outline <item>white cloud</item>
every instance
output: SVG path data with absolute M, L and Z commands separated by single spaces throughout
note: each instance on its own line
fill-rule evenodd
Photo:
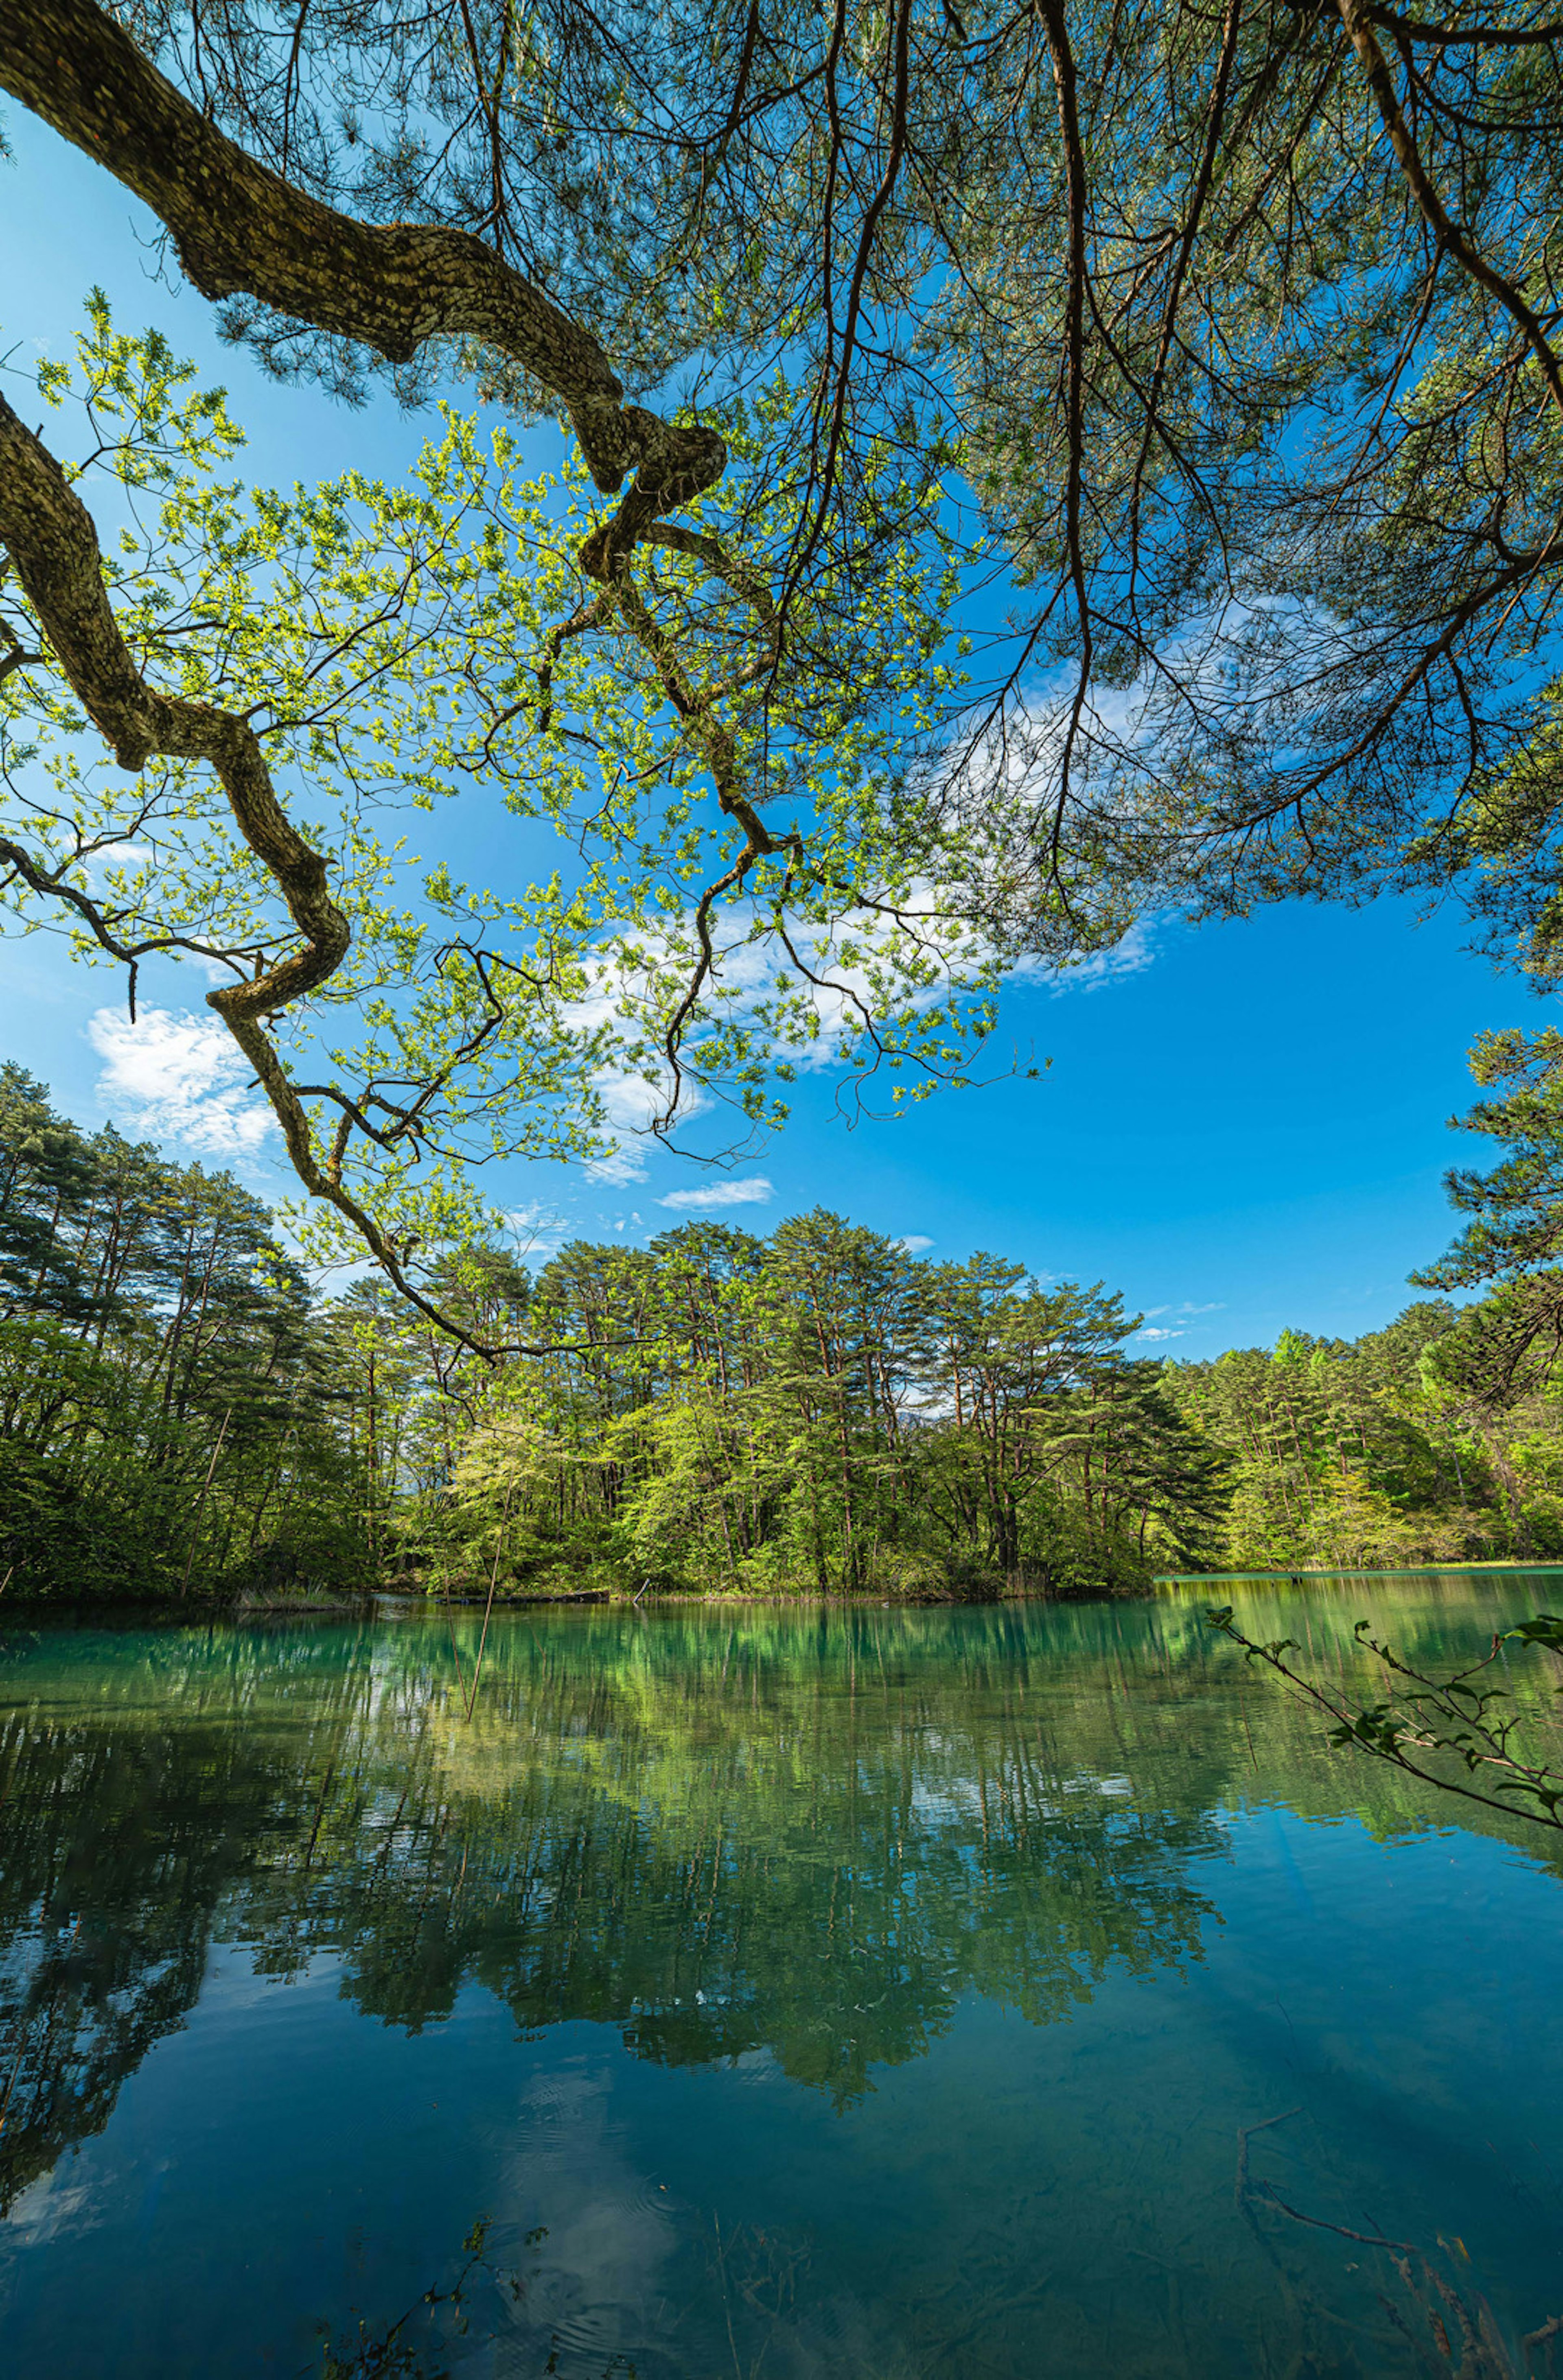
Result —
M 100 892 L 106 887 L 111 872 L 137 873 L 156 863 L 156 854 L 152 846 L 128 840 L 103 845 L 86 864 L 85 871 L 93 891 Z M 218 970 L 222 979 L 232 981 L 232 969 Z
M 1135 1334 L 1138 1339 L 1154 1342 L 1164 1342 L 1178 1339 L 1184 1335 L 1183 1331 L 1161 1328 L 1150 1328 L 1142 1330 Z
M 705 1187 L 670 1193 L 655 1201 L 662 1208 L 705 1212 L 749 1205 L 767 1204 L 775 1195 L 772 1184 L 763 1176 L 745 1179 L 714 1183 Z
M 559 1010 L 559 1023 L 593 1050 L 588 1083 L 600 1107 L 601 1152 L 580 1169 L 589 1183 L 619 1190 L 647 1179 L 646 1145 L 676 1111 L 680 1130 L 714 1104 L 714 1090 L 700 1084 L 702 1062 L 714 1053 L 718 1075 L 732 1062 L 720 1036 L 749 1028 L 758 1050 L 781 1048 L 796 1074 L 824 1073 L 862 1053 L 865 1014 L 910 1020 L 962 1001 L 957 985 L 1025 988 L 1049 991 L 1091 990 L 1142 972 L 1154 963 L 1153 920 L 1138 921 L 1114 948 L 1084 953 L 1066 947 L 1002 954 L 972 916 L 970 887 L 926 879 L 904 885 L 877 910 L 846 908 L 836 922 L 793 920 L 791 939 L 802 973 L 755 905 L 740 900 L 722 911 L 711 971 L 700 1007 L 688 1023 L 681 1080 L 657 1050 L 670 995 L 686 982 L 697 958 L 691 910 L 612 933 L 587 957 L 581 987 Z
M 645 1178 L 646 1168 L 632 1147 L 620 1142 L 601 1157 L 587 1162 L 583 1169 L 587 1180 L 594 1184 L 618 1188 Z
M 506 1213 L 504 1220 L 515 1241 L 515 1253 L 520 1260 L 534 1264 L 544 1262 L 559 1252 L 567 1227 L 565 1221 L 551 1208 L 538 1202 L 530 1202 Z
M 895 910 L 845 912 L 836 924 L 794 922 L 791 940 L 814 980 L 800 974 L 754 905 L 739 901 L 725 911 L 702 1013 L 691 1021 L 685 1053 L 690 1071 L 679 1084 L 677 1108 L 681 1126 L 714 1104 L 698 1081 L 704 1035 L 711 1025 L 753 1028 L 763 1047 L 776 1030 L 773 1002 L 793 1003 L 786 1055 L 797 1073 L 829 1072 L 861 1048 L 864 1013 L 911 1017 L 949 1005 L 953 983 L 977 981 L 998 961 L 993 944 L 967 913 L 960 888 L 922 880 L 901 888 Z M 669 1111 L 675 1087 L 671 1072 L 654 1058 L 641 1067 L 617 1062 L 612 1045 L 660 1023 L 670 984 L 680 982 L 694 960 L 690 911 L 607 941 L 588 965 L 586 987 L 560 1013 L 570 1031 L 606 1037 L 607 1051 L 591 1084 L 604 1110 L 604 1152 L 582 1169 L 588 1181 L 619 1188 L 645 1178 L 644 1143 Z M 1151 919 L 1137 922 L 1111 950 L 1020 954 L 1000 968 L 1001 984 L 1065 992 L 1093 990 L 1145 971 L 1156 957 Z M 814 1031 L 790 1037 L 812 1009 Z
M 88 1023 L 88 1037 L 104 1067 L 97 1087 L 99 1097 L 132 1126 L 192 1156 L 234 1160 L 254 1156 L 275 1128 L 272 1111 L 254 1090 L 247 1062 L 225 1027 L 216 1020 L 153 1008 L 142 1012 L 134 1025 L 117 1009 L 97 1010 Z
M 1078 990 L 1092 991 L 1135 976 L 1152 966 L 1157 955 L 1154 936 L 1154 920 L 1140 920 L 1130 927 L 1117 945 L 1057 964 L 1034 958 L 1022 961 L 1014 973 L 1019 979 L 1047 983 L 1056 996 Z
M 649 1082 L 639 1073 L 604 1071 L 593 1077 L 592 1087 L 603 1105 L 606 1143 L 604 1153 L 582 1167 L 587 1181 L 610 1187 L 622 1187 L 646 1178 L 644 1148 L 653 1123 L 667 1111 L 670 1086 L 664 1082 Z M 679 1102 L 679 1121 L 685 1124 L 711 1104 L 709 1098 L 697 1085 L 687 1084 Z
M 893 1244 L 908 1255 L 918 1255 L 933 1246 L 934 1243 L 933 1239 L 923 1234 L 903 1234 Z

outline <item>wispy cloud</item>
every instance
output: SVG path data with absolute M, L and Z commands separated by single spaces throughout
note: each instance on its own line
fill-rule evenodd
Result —
M 645 1178 L 646 1167 L 640 1141 L 663 1102 L 663 1095 L 634 1075 L 613 1073 L 598 1076 L 594 1086 L 604 1110 L 609 1143 L 603 1154 L 587 1163 L 584 1170 L 587 1181 L 617 1188 Z
M 134 1025 L 117 1008 L 98 1009 L 88 1022 L 88 1037 L 104 1067 L 96 1088 L 104 1104 L 135 1130 L 144 1132 L 190 1156 L 231 1160 L 255 1156 L 275 1128 L 272 1111 L 252 1088 L 248 1064 L 224 1026 L 214 1019 L 153 1008 L 142 1012 Z
M 707 1212 L 751 1205 L 763 1205 L 770 1202 L 775 1195 L 771 1182 L 762 1175 L 742 1180 L 723 1181 L 704 1186 L 672 1192 L 655 1202 L 665 1208 Z
M 533 1264 L 545 1262 L 559 1251 L 568 1227 L 564 1220 L 549 1207 L 538 1202 L 530 1202 L 506 1213 L 504 1220 L 513 1236 L 516 1255 L 519 1259 Z
M 1023 961 L 1014 972 L 1018 980 L 1046 983 L 1056 997 L 1074 991 L 1093 991 L 1140 974 L 1151 966 L 1157 957 L 1154 920 L 1141 920 L 1132 925 L 1117 944 L 1057 964 L 1039 959 Z
M 1184 1335 L 1183 1331 L 1164 1328 L 1154 1327 L 1142 1330 L 1134 1335 L 1137 1339 L 1154 1342 L 1158 1342 L 1178 1339 Z
M 934 1239 L 925 1235 L 912 1233 L 900 1236 L 894 1242 L 895 1245 L 907 1254 L 915 1256 L 927 1250 L 934 1245 Z
M 771 1043 L 778 998 L 796 1023 L 812 1010 L 812 1030 L 786 1041 L 788 1062 L 796 1073 L 828 1073 L 861 1050 L 864 1014 L 909 1019 L 948 1005 L 954 985 L 978 985 L 995 968 L 1000 984 L 1062 994 L 1094 990 L 1145 971 L 1155 960 L 1154 920 L 1140 920 L 1110 950 L 1022 954 L 1002 964 L 993 945 L 965 912 L 960 889 L 922 880 L 900 889 L 901 923 L 888 903 L 880 915 L 849 914 L 830 924 L 795 924 L 792 940 L 812 979 L 802 976 L 752 905 L 739 901 L 725 911 L 704 1011 L 691 1029 L 677 1105 L 682 1125 L 713 1106 L 713 1095 L 697 1081 L 706 1027 L 751 1028 L 761 1049 Z M 611 1050 L 591 1082 L 603 1108 L 604 1152 L 582 1168 L 588 1182 L 622 1188 L 646 1178 L 645 1147 L 653 1126 L 667 1112 L 675 1086 L 670 1070 L 641 1050 L 629 1065 L 612 1051 L 650 1026 L 660 1035 L 667 988 L 693 964 L 692 909 L 605 942 L 588 965 L 586 988 L 560 1012 L 572 1032 L 605 1036 Z

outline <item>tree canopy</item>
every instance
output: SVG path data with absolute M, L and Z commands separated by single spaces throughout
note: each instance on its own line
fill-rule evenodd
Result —
M 1500 944 L 1548 970 L 1557 941 L 1555 598 L 1563 381 L 1556 347 L 1561 29 L 1534 5 L 1428 21 L 1379 6 L 1122 6 L 1122 0 L 804 10 L 788 0 L 600 14 L 570 0 L 420 8 L 139 6 L 114 17 L 81 0 L 5 0 L 0 83 L 148 203 L 185 272 L 278 371 L 319 373 L 351 396 L 382 370 L 407 398 L 444 382 L 568 420 L 582 465 L 581 513 L 544 563 L 493 565 L 527 585 L 507 650 L 483 573 L 454 589 L 442 667 L 462 666 L 475 742 L 508 790 L 505 740 L 572 788 L 567 730 L 550 675 L 596 662 L 621 681 L 584 900 L 522 979 L 469 934 L 393 1087 L 376 1043 L 352 1080 L 311 1092 L 270 1020 L 348 998 L 364 926 L 336 849 L 300 832 L 318 751 L 289 798 L 243 683 L 182 670 L 122 612 L 76 486 L 9 406 L 0 415 L 0 538 L 19 595 L 7 682 L 58 669 L 79 718 L 128 771 L 212 775 L 269 917 L 243 922 L 246 978 L 211 995 L 269 1094 L 303 1180 L 408 1280 L 408 1160 L 470 1040 L 531 1100 L 515 1047 L 621 908 L 593 876 L 650 829 L 636 802 L 653 782 L 698 848 L 645 968 L 657 981 L 635 1019 L 675 1078 L 725 977 L 717 904 L 779 935 L 794 903 L 849 926 L 832 991 L 817 948 L 781 945 L 804 1007 L 845 1006 L 863 1047 L 921 967 L 910 1011 L 946 1022 L 934 978 L 985 982 L 1027 953 L 1058 960 L 1158 901 L 1222 912 L 1276 893 L 1460 883 Z M 81 864 L 16 841 L 12 882 L 115 935 Z M 734 1062 L 751 1102 L 773 1051 L 769 1021 Z M 165 943 L 185 929 L 172 868 L 152 888 Z M 958 604 L 976 638 L 967 684 L 948 665 Z M 397 988 L 411 1010 L 431 995 L 411 957 Z M 865 763 L 834 746 L 857 732 L 885 737 Z

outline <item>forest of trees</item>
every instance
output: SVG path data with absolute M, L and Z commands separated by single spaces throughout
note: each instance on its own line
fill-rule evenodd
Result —
M 1207 1364 L 1136 1355 L 1139 1320 L 1104 1286 L 1038 1281 L 995 1255 L 937 1264 L 822 1209 L 787 1220 L 767 1238 L 710 1220 L 685 1224 L 641 1247 L 574 1242 L 533 1271 L 497 1249 L 452 1271 L 441 1293 L 480 1336 L 523 1336 L 532 1352 L 493 1363 L 462 1347 L 374 1278 L 320 1296 L 263 1204 L 228 1175 L 174 1164 L 108 1129 L 87 1135 L 54 1110 L 44 1087 L 12 1065 L 0 1072 L 0 1575 L 15 1598 L 336 1595 L 388 1586 L 445 1594 L 853 1594 L 883 1597 L 1135 1592 L 1166 1572 L 1349 1567 L 1549 1553 L 1563 1548 L 1563 1276 L 1541 1271 L 1464 1306 L 1429 1298 L 1354 1343 L 1284 1333 L 1274 1351 L 1232 1351 Z
M 1264 1571 L 1317 1568 L 1369 1569 L 1511 1557 L 1555 1557 L 1563 1546 L 1563 1273 L 1505 1285 L 1463 1309 L 1441 1299 L 1415 1302 L 1386 1327 L 1349 1342 L 1284 1330 L 1274 1349 L 1231 1350 L 1212 1362 L 1168 1364 L 1166 1390 L 1182 1416 L 1224 1453 L 1229 1494 L 1219 1567 Z
M 229 1175 L 173 1164 L 108 1128 L 87 1135 L 52 1109 L 43 1087 L 12 1064 L 0 1074 L 0 1570 L 13 1595 L 154 1595 L 206 1589 L 214 1579 L 362 1578 L 369 1548 L 351 1465 L 364 1427 L 350 1298 L 324 1306 L 278 1243 L 269 1210 Z
M 470 1592 L 497 1573 L 507 1589 L 990 1593 L 1027 1584 L 1068 1592 L 1133 1583 L 1159 1560 L 1196 1560 L 1221 1507 L 1220 1462 L 1168 1402 L 1159 1367 L 1125 1353 L 1138 1320 L 1100 1287 L 1043 1286 L 993 1257 L 936 1267 L 822 1211 L 784 1223 L 770 1240 L 707 1222 L 667 1232 L 644 1250 L 575 1243 L 535 1274 L 496 1253 L 444 1284 L 446 1298 L 484 1330 L 523 1324 L 530 1342 L 553 1351 L 493 1366 L 463 1350 L 376 1281 L 317 1300 L 261 1204 L 228 1176 L 175 1167 L 108 1130 L 87 1136 L 53 1111 L 42 1087 L 12 1066 L 0 1078 L 4 1564 L 20 1595 L 353 1588 L 397 1582 Z
M 271 1107 L 318 1232 L 436 1309 L 442 1223 L 483 1237 L 470 1162 L 602 1150 L 604 1076 L 645 1089 L 643 1123 L 779 1118 L 803 1048 L 904 1098 L 971 1075 L 1007 976 L 1115 945 L 1136 918 L 1412 886 L 1463 901 L 1496 953 L 1551 981 L 1563 970 L 1559 868 L 1563 189 L 1558 24 L 1539 2 L 1447 23 L 1376 6 L 1037 5 L 902 0 L 891 10 L 755 0 L 467 7 L 435 37 L 420 7 L 10 0 L 0 16 L 0 83 L 28 137 L 144 207 L 160 256 L 279 379 L 447 409 L 393 484 L 320 471 L 303 431 L 291 488 L 234 479 L 244 431 L 158 327 L 127 332 L 95 291 L 75 354 L 25 322 L 0 397 L 0 910 L 70 937 L 136 999 L 185 967 Z M 493 837 L 495 880 L 468 884 L 454 819 L 534 827 Z M 542 414 L 559 425 L 563 468 L 523 479 L 519 436 Z M 139 251 L 105 229 L 104 273 Z

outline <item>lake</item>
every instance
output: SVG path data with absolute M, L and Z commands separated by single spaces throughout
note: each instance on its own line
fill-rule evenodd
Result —
M 1520 2347 L 1563 2308 L 1563 1894 L 1554 1837 L 1463 1806 L 1322 1742 L 1322 1723 L 1204 1626 L 1198 1589 L 1142 1605 L 527 1610 L 496 1618 L 467 1716 L 480 1616 L 186 1625 L 6 1624 L 0 1633 L 0 2356 L 11 2380 L 242 2380 L 260 2374 L 639 2375 L 639 2380 L 1036 2380 L 1407 2374 L 1464 2370 L 1546 2372 L 1563 2335 Z M 1334 1663 L 1360 1613 L 1425 1660 L 1463 1658 L 1507 1621 L 1557 1605 L 1560 1581 L 1509 1575 L 1221 1590 L 1253 1633 L 1291 1634 Z M 1558 1677 L 1550 1656 L 1514 1652 L 1514 1689 L 1540 1707 Z

